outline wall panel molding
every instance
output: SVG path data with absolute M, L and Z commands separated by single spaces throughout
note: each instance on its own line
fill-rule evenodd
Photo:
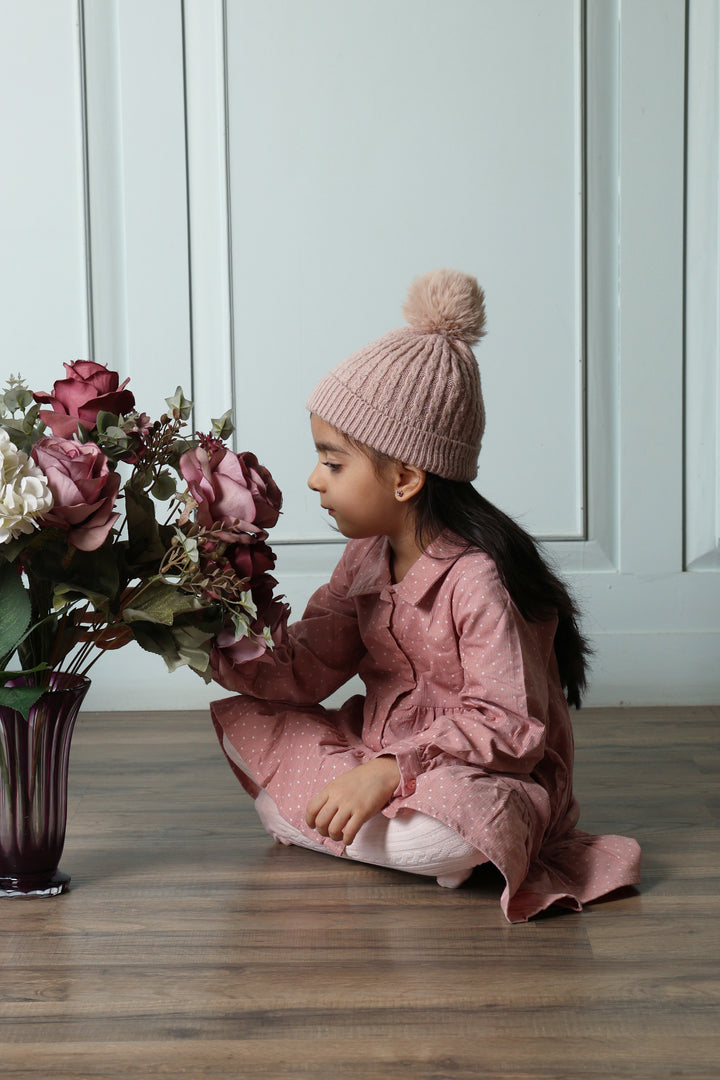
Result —
M 690 570 L 720 570 L 720 6 L 716 3 L 691 3 L 689 10 L 688 75 L 686 313 L 685 481 L 686 485 L 686 562 Z
M 82 100 L 82 72 L 77 0 L 27 0 L 23 3 L 3 3 L 0 37 L 0 130 L 2 134 L 2 167 L 0 171 L 0 354 L 3 359 L 0 386 L 9 374 L 22 374 L 37 389 L 49 389 L 63 374 L 62 364 L 87 352 L 89 334 Z
M 232 253 L 227 144 L 227 79 L 226 14 L 224 0 L 183 0 L 183 36 L 185 79 L 192 334 L 193 386 L 196 425 L 206 431 L 210 417 L 216 417 L 232 406 L 235 398 L 235 376 L 231 271 Z
M 132 378 L 132 387 L 139 405 L 156 414 L 164 407 L 164 399 L 181 383 L 189 397 L 192 386 L 186 168 L 185 105 L 182 36 L 182 10 L 179 0 L 84 0 L 84 40 L 90 228 L 95 359 Z
M 683 334 L 685 58 L 685 3 L 681 0 L 622 0 L 619 47 L 619 319 L 618 342 L 619 376 L 619 432 L 620 568 L 627 572 L 678 572 L 683 566 L 682 458 Z
M 588 0 L 586 7 L 585 53 L 586 209 L 586 255 L 585 262 L 587 401 L 587 501 L 588 541 L 581 552 L 568 548 L 561 554 L 564 567 L 608 569 L 616 568 L 619 561 L 619 489 L 618 366 L 614 361 L 618 351 L 619 309 L 619 196 L 617 179 L 619 167 L 619 136 L 617 103 L 619 88 L 619 14 L 617 0 Z

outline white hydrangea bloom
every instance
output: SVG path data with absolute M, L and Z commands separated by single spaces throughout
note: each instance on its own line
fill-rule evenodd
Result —
M 46 513 L 52 507 L 53 499 L 45 476 L 33 460 L 13 443 L 4 429 L 0 428 L 0 545 L 23 534 L 31 533 L 37 526 L 36 518 Z

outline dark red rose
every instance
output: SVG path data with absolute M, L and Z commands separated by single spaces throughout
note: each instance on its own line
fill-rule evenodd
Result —
M 103 411 L 118 415 L 126 415 L 134 409 L 135 401 L 133 393 L 125 388 L 129 379 L 120 384 L 118 374 L 93 361 L 78 360 L 70 364 L 64 364 L 67 378 L 55 382 L 52 393 L 36 392 L 33 396 L 38 403 L 51 406 L 49 409 L 40 409 L 39 417 L 59 437 L 70 439 L 76 434 L 79 421 L 90 432 L 96 427 L 98 412 Z
M 226 550 L 225 556 L 232 566 L 238 577 L 252 580 L 257 578 L 274 568 L 276 560 L 273 552 L 267 544 L 262 542 L 248 545 L 234 544 Z

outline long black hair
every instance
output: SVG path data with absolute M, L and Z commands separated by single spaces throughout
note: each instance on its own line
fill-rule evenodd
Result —
M 588 666 L 592 650 L 579 625 L 579 610 L 567 587 L 549 565 L 538 544 L 517 522 L 481 495 L 469 481 L 452 481 L 427 472 L 423 487 L 410 504 L 415 516 L 416 541 L 422 550 L 443 533 L 450 532 L 470 546 L 485 553 L 494 561 L 501 581 L 521 615 L 527 622 L 542 622 L 557 616 L 558 623 L 554 639 L 554 648 L 561 682 L 569 704 L 579 709 L 587 682 Z M 347 441 L 371 458 L 379 475 L 394 459 L 344 434 Z
M 481 495 L 469 482 L 453 481 L 428 473 L 423 487 L 414 500 L 417 542 L 423 550 L 431 540 L 447 530 L 471 546 L 489 555 L 495 563 L 500 579 L 523 618 L 530 622 L 544 621 L 557 615 L 558 621 L 554 644 L 561 682 L 569 703 L 578 708 L 586 685 L 588 661 L 591 650 L 579 627 L 579 611 L 568 589 L 549 565 L 535 540 L 515 521 Z

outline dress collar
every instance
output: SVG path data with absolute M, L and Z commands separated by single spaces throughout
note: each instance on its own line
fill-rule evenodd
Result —
M 429 545 L 427 549 L 413 565 L 399 583 L 393 585 L 390 572 L 390 545 L 386 536 L 377 537 L 368 551 L 361 567 L 348 591 L 348 597 L 377 593 L 391 589 L 402 600 L 414 605 L 419 603 L 434 585 L 447 573 L 457 560 L 467 549 L 467 545 L 448 534 L 444 534 Z

